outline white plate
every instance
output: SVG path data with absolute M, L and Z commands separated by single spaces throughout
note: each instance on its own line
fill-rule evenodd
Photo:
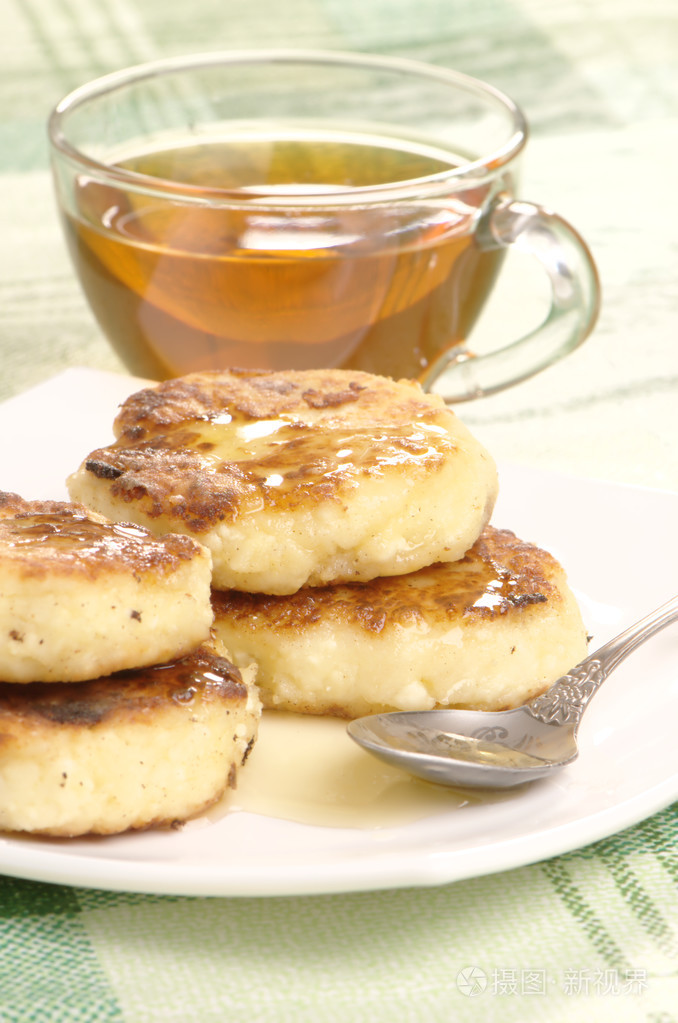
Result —
M 446 810 L 413 823 L 377 829 L 317 827 L 241 812 L 177 832 L 149 832 L 106 839 L 59 841 L 0 838 L 0 870 L 13 876 L 73 885 L 164 894 L 252 896 L 340 892 L 445 883 L 520 866 L 586 845 L 647 817 L 678 797 L 678 744 L 674 741 L 678 714 L 678 629 L 667 629 L 630 657 L 596 696 L 581 725 L 579 760 L 559 775 L 498 800 Z M 492 521 L 548 548 L 565 565 L 596 646 L 671 596 L 675 589 L 677 495 L 566 478 L 505 464 L 500 466 L 501 496 Z M 72 370 L 0 406 L 0 486 L 29 498 L 65 498 L 64 478 L 90 449 L 111 439 L 110 423 L 117 404 L 135 385 L 130 379 L 86 370 Z

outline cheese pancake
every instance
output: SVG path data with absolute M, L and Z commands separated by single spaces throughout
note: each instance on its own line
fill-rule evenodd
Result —
M 488 527 L 470 551 L 456 563 L 435 565 L 408 575 L 303 591 L 286 597 L 214 592 L 215 629 L 236 663 L 257 662 L 259 691 L 265 707 L 304 713 L 352 717 L 393 710 L 423 710 L 438 707 L 502 710 L 514 707 L 544 691 L 557 678 L 587 654 L 587 638 L 581 615 L 562 568 L 549 553 L 517 539 L 512 532 Z
M 174 826 L 205 809 L 236 783 L 237 773 L 255 740 L 261 708 L 254 685 L 245 682 L 238 670 L 212 647 L 203 646 L 187 657 L 167 665 L 124 672 L 89 682 L 24 685 L 0 684 L 0 829 L 60 836 L 107 834 L 155 826 Z
M 124 403 L 114 423 L 115 443 L 92 452 L 68 481 L 70 495 L 114 519 L 131 519 L 159 532 L 187 532 L 210 548 L 213 558 L 213 586 L 276 594 L 292 593 L 302 587 L 406 573 L 436 561 L 455 561 L 472 545 L 490 516 L 497 493 L 497 472 L 492 458 L 439 397 L 425 394 L 417 383 L 333 369 L 278 372 L 229 371 L 191 374 L 136 393 Z
M 209 637 L 212 615 L 210 602 L 211 562 L 208 550 L 185 535 L 157 536 L 137 524 L 110 522 L 83 507 L 65 502 L 23 500 L 15 494 L 0 493 L 0 680 L 13 683 L 81 681 L 126 668 L 152 664 L 184 655 Z

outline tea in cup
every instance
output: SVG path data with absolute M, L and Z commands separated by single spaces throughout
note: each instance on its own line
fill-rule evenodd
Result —
M 528 136 L 524 117 L 514 102 L 491 86 L 453 71 L 401 59 L 334 52 L 236 51 L 160 61 L 117 72 L 75 90 L 56 107 L 49 124 L 54 181 L 68 245 L 82 285 L 101 328 L 131 372 L 158 380 L 206 369 L 343 367 L 418 380 L 456 402 L 505 388 L 549 366 L 584 340 L 595 323 L 599 300 L 597 274 L 588 248 L 574 229 L 554 213 L 517 199 L 517 165 Z M 535 255 L 551 280 L 552 302 L 544 324 L 525 338 L 509 338 L 498 351 L 474 357 L 467 341 L 498 276 L 504 255 L 512 245 Z

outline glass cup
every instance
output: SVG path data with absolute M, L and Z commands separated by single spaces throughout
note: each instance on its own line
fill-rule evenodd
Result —
M 554 212 L 517 199 L 517 163 L 528 139 L 525 118 L 514 102 L 491 86 L 454 71 L 388 57 L 315 51 L 235 51 L 159 61 L 111 74 L 73 91 L 54 109 L 48 124 L 56 195 L 74 266 L 101 328 L 132 373 L 156 380 L 204 369 L 347 367 L 397 377 L 416 378 L 452 402 L 490 394 L 531 376 L 567 354 L 589 335 L 598 313 L 599 287 L 593 259 L 579 234 Z M 484 355 L 473 355 L 466 342 L 497 278 L 505 252 L 512 248 L 535 255 L 550 280 L 551 308 L 540 327 Z

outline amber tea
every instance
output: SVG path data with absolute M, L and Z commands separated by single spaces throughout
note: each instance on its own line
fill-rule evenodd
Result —
M 123 158 L 118 165 L 137 173 L 181 184 L 182 201 L 149 191 L 118 189 L 88 176 L 77 179 L 74 213 L 65 215 L 68 240 L 85 291 L 98 320 L 125 363 L 139 375 L 162 378 L 205 368 L 301 368 L 337 366 L 418 378 L 441 353 L 465 341 L 490 291 L 502 250 L 480 251 L 473 234 L 477 214 L 487 197 L 478 189 L 420 201 L 366 201 L 371 186 L 408 181 L 452 170 L 459 160 L 440 149 L 349 133 L 281 133 L 174 146 Z
M 534 376 L 574 350 L 592 332 L 601 298 L 595 264 L 581 235 L 557 213 L 517 194 L 520 160 L 528 139 L 528 125 L 519 105 L 492 85 L 450 68 L 385 55 L 315 50 L 266 49 L 189 54 L 120 69 L 71 90 L 50 112 L 48 131 L 55 192 L 79 278 L 98 320 L 130 370 L 157 379 L 213 367 L 274 368 L 349 367 L 415 378 L 451 403 L 493 394 Z M 508 314 L 496 323 L 496 336 L 479 351 L 469 350 L 468 340 L 491 289 L 504 254 L 512 251 L 535 260 L 546 278 L 551 303 L 542 323 L 522 335 Z

